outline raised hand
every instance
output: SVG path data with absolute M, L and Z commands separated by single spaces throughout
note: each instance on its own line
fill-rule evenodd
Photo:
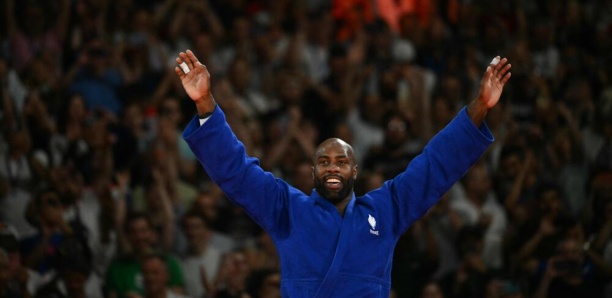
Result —
M 478 95 L 468 108 L 468 113 L 473 122 L 477 125 L 480 125 L 484 119 L 488 111 L 498 103 L 505 85 L 511 77 L 510 68 L 511 70 L 511 65 L 506 58 L 501 58 L 497 55 L 491 62 L 487 68 L 481 81 Z
M 201 115 L 213 111 L 215 104 L 211 93 L 210 74 L 205 66 L 201 63 L 191 50 L 187 50 L 186 53 L 182 51 L 176 59 L 178 66 L 175 67 L 175 72 L 181 80 L 183 86 L 187 94 L 194 102 L 198 110 L 198 114 Z M 186 74 L 180 66 L 184 62 L 189 70 Z
M 507 58 L 501 58 L 497 55 L 488 67 L 481 81 L 480 86 L 478 99 L 483 101 L 483 102 L 489 110 L 496 105 L 500 98 L 505 84 L 507 83 L 511 76 L 510 70 L 511 66 L 508 62 Z
M 192 100 L 197 101 L 210 94 L 210 74 L 204 65 L 200 63 L 191 50 L 187 50 L 186 53 L 184 52 L 179 53 L 179 57 L 175 58 L 178 65 L 175 69 L 176 74 L 178 75 L 187 93 Z M 179 67 L 184 61 L 190 71 L 186 73 Z

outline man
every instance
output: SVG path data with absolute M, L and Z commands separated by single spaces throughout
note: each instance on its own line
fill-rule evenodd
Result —
M 604 297 L 603 293 L 604 283 L 596 276 L 595 267 L 585 256 L 582 243 L 577 239 L 571 237 L 567 237 L 559 242 L 556 255 L 549 258 L 545 266 L 544 274 L 541 278 L 533 297 L 535 298 L 560 297 Z
M 209 228 L 205 217 L 196 209 L 192 209 L 185 214 L 182 219 L 181 224 L 182 229 L 187 239 L 188 245 L 187 253 L 181 257 L 181 266 L 185 282 L 185 290 L 188 295 L 194 297 L 204 297 L 206 293 L 211 291 L 213 283 L 216 279 L 217 272 L 224 252 L 210 243 L 214 232 Z
M 186 298 L 186 296 L 176 293 L 171 290 L 167 286 L 170 278 L 170 274 L 166 264 L 165 256 L 156 254 L 144 256 L 141 267 L 142 269 L 144 289 L 144 298 Z M 136 294 L 132 294 L 127 297 L 141 298 Z
M 282 271 L 282 297 L 389 297 L 393 250 L 397 241 L 413 222 L 418 219 L 477 161 L 492 142 L 493 137 L 484 122 L 487 111 L 496 105 L 510 76 L 510 65 L 506 59 L 495 58 L 487 69 L 481 82 L 478 96 L 444 129 L 435 136 L 421 154 L 415 158 L 403 173 L 362 197 L 354 197 L 353 186 L 358 172 L 352 147 L 340 139 L 332 138 L 325 141 L 315 149 L 312 172 L 316 189 L 308 196 L 262 169 L 257 159 L 247 156 L 244 146 L 237 139 L 226 122 L 224 113 L 215 103 L 210 88 L 210 74 L 189 49 L 180 53 L 176 60 L 179 65 L 188 68 L 184 71 L 178 67 L 174 68 L 187 93 L 196 105 L 199 117 L 193 119 L 185 129 L 183 136 L 211 178 L 226 194 L 230 200 L 241 207 L 271 235 L 278 249 Z
M 131 251 L 115 258 L 110 264 L 105 277 L 105 289 L 108 297 L 124 298 L 136 294 L 140 295 L 144 293 L 145 287 L 143 283 L 144 275 L 141 265 L 146 256 L 159 252 L 155 244 L 158 237 L 150 219 L 145 213 L 136 213 L 127 214 L 126 221 L 124 225 L 124 232 L 130 247 Z M 172 255 L 165 253 L 160 253 L 163 258 L 168 270 L 169 277 L 168 278 L 167 287 L 173 291 L 179 293 L 183 293 L 184 281 L 179 261 Z
M 451 207 L 461 218 L 466 225 L 475 226 L 482 229 L 484 233 L 483 238 L 484 244 L 482 258 L 488 267 L 494 269 L 501 269 L 503 265 L 503 237 L 505 234 L 507 226 L 507 220 L 505 211 L 492 191 L 490 175 L 486 167 L 483 163 L 478 163 L 469 170 L 460 184 L 456 184 L 453 188 L 455 190 L 453 199 L 451 203 Z

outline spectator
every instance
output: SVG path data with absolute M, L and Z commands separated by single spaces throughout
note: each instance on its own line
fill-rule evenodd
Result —
M 493 271 L 488 268 L 482 257 L 483 256 L 484 234 L 481 228 L 477 226 L 465 226 L 458 232 L 457 242 L 458 254 L 460 259 L 460 263 L 456 271 L 446 275 L 440 281 L 445 291 L 445 296 L 456 297 L 473 297 L 485 292 L 486 286 L 491 278 L 494 276 Z
M 20 253 L 18 236 L 14 228 L 5 224 L 0 221 L 0 297 L 6 298 L 15 297 L 31 297 L 42 282 L 41 276 L 33 270 L 23 265 L 21 253 Z
M 142 277 L 143 277 L 144 293 L 143 298 L 185 298 L 187 297 L 168 288 L 168 284 L 170 280 L 170 273 L 166 263 L 166 257 L 159 255 L 151 255 L 144 258 L 141 263 Z M 139 296 L 132 294 L 128 294 L 128 297 L 139 297 Z
M 244 248 L 243 251 L 247 259 L 247 261 L 251 270 L 268 269 L 280 271 L 280 262 L 277 250 L 273 240 L 269 234 L 263 230 L 261 230 L 255 241 L 254 245 Z
M 378 146 L 374 146 L 367 154 L 364 162 L 364 166 L 381 172 L 386 179 L 390 179 L 403 171 L 410 161 L 420 153 L 425 145 L 415 136 L 411 132 L 410 124 L 401 114 L 395 113 L 389 113 L 384 122 L 385 124 L 384 130 L 385 134 L 383 143 Z
M 16 70 L 21 73 L 25 71 L 34 58 L 44 51 L 49 51 L 53 53 L 54 58 L 60 61 L 62 52 L 62 45 L 66 37 L 69 23 L 70 11 L 70 0 L 64 0 L 59 2 L 60 7 L 53 7 L 56 18 L 54 19 L 47 15 L 48 10 L 41 3 L 31 2 L 20 2 L 21 7 L 16 7 L 14 0 L 5 1 L 4 18 L 8 23 L 7 27 L 9 38 L 11 42 L 11 52 Z M 21 15 L 16 13 L 21 11 Z M 23 22 L 18 21 L 28 20 Z
M 491 185 L 491 177 L 484 164 L 481 163 L 474 166 L 468 171 L 460 184 L 455 184 L 454 195 L 451 200 L 451 208 L 459 215 L 464 225 L 476 225 L 483 229 L 484 235 L 483 259 L 487 266 L 492 269 L 503 269 L 503 237 L 506 233 L 507 221 L 506 214 L 503 208 L 499 203 L 492 190 Z
M 37 161 L 31 153 L 31 141 L 27 130 L 23 128 L 16 130 L 5 131 L 4 138 L 7 142 L 8 146 L 7 150 L 1 153 L 0 162 L 0 178 L 5 186 L 0 201 L 1 206 L 0 211 L 2 220 L 15 228 L 21 237 L 30 236 L 35 233 L 34 227 L 26 221 L 24 216 L 28 205 L 34 195 L 33 188 L 36 184 L 37 178 L 36 165 Z
M 516 252 L 516 260 L 512 263 L 527 267 L 523 268 L 533 273 L 533 264 L 534 264 L 553 255 L 560 240 L 568 236 L 572 229 L 576 228 L 579 224 L 575 219 L 568 214 L 563 204 L 559 187 L 554 184 L 543 184 L 537 188 L 536 196 L 538 199 L 538 205 L 535 213 L 522 225 L 518 225 L 518 234 L 515 240 L 517 246 L 509 249 Z
M 29 205 L 26 213 L 26 217 L 37 229 L 37 233 L 32 236 L 26 237 L 20 240 L 20 251 L 22 252 L 25 264 L 40 274 L 49 274 L 61 267 L 60 251 L 67 245 L 76 249 L 83 253 L 84 257 L 91 261 L 91 249 L 88 245 L 86 238 L 86 230 L 81 227 L 78 222 L 73 221 L 69 222 L 64 219 L 64 207 L 57 192 L 48 188 L 37 193 L 35 198 Z
M 251 272 L 245 255 L 240 252 L 233 252 L 225 255 L 223 258 L 216 282 L 216 287 L 218 291 L 215 297 L 222 298 L 248 298 L 247 287 L 247 278 Z
M 547 260 L 544 274 L 535 292 L 533 297 L 537 298 L 554 297 L 602 297 L 602 286 L 596 283 L 594 276 L 593 265 L 585 258 L 581 243 L 573 239 L 565 239 L 559 243 L 557 254 Z
M 439 284 L 435 282 L 429 282 L 423 287 L 422 292 L 420 297 L 423 298 L 444 298 L 445 296 Z
M 58 298 L 62 297 L 69 298 L 102 298 L 102 281 L 97 275 L 93 274 L 91 260 L 89 256 L 80 248 L 78 243 L 74 242 L 63 244 L 59 252 L 59 264 L 56 274 L 45 284 L 39 288 L 36 292 L 35 298 Z
M 213 233 L 208 225 L 205 217 L 197 209 L 192 209 L 185 214 L 181 221 L 181 225 L 183 232 L 186 236 L 188 244 L 188 249 L 181 259 L 181 265 L 185 282 L 185 290 L 186 294 L 192 297 L 198 297 L 213 296 L 216 290 L 214 286 L 219 269 L 221 260 L 225 252 L 217 248 L 211 242 Z
M 394 289 L 399 297 L 415 297 L 426 284 L 438 267 L 439 253 L 439 249 L 433 230 L 427 217 L 426 217 L 413 224 L 407 232 L 399 239 L 394 256 L 394 263 L 395 269 L 392 276 L 392 281 L 395 285 Z
M 116 257 L 110 264 L 105 276 L 105 292 L 110 297 L 115 297 L 119 298 L 128 297 L 130 293 L 144 294 L 143 274 L 141 265 L 144 258 L 149 254 L 159 251 L 156 241 L 160 236 L 155 232 L 153 224 L 145 214 L 137 213 L 132 213 L 127 215 L 125 221 L 124 230 L 125 236 L 129 246 L 129 250 L 124 250 L 123 254 Z M 179 261 L 174 257 L 167 253 L 161 252 L 163 260 L 167 267 L 169 274 L 167 286 L 178 293 L 183 293 L 184 281 Z
M 71 83 L 70 88 L 71 92 L 82 94 L 87 106 L 90 110 L 94 110 L 98 109 L 105 110 L 115 115 L 119 115 L 123 108 L 122 102 L 119 96 L 119 90 L 126 82 L 126 77 L 120 72 L 120 67 L 127 68 L 121 65 L 122 61 L 117 56 L 116 49 L 112 49 L 106 44 L 100 41 L 93 41 L 83 48 L 78 59 L 78 64 L 74 65 L 68 76 Z
M 280 285 L 280 274 L 277 270 L 271 269 L 260 269 L 258 270 L 254 270 L 247 278 L 247 291 L 251 298 L 281 298 Z

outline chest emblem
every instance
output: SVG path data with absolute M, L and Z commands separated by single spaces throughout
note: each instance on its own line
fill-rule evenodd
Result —
M 370 231 L 370 233 L 378 236 L 379 235 L 379 231 L 376 230 L 376 220 L 372 215 L 368 214 L 368 222 L 371 228 Z

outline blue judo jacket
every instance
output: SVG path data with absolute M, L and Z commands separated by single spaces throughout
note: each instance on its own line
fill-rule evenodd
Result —
M 486 124 L 476 127 L 468 116 L 465 108 L 441 131 L 430 141 L 419 156 L 415 157 L 403 173 L 388 181 L 381 187 L 360 197 L 353 196 L 342 217 L 333 205 L 315 191 L 309 196 L 262 169 L 257 159 L 246 155 L 245 148 L 232 132 L 221 109 L 217 107 L 211 117 L 201 126 L 198 118 L 194 117 L 183 132 L 183 136 L 212 180 L 219 186 L 233 203 L 239 205 L 263 228 L 270 234 L 277 247 L 281 265 L 281 289 L 283 297 L 389 297 L 393 252 L 397 241 L 413 222 L 423 216 L 439 199 L 481 156 L 493 141 L 493 137 Z

